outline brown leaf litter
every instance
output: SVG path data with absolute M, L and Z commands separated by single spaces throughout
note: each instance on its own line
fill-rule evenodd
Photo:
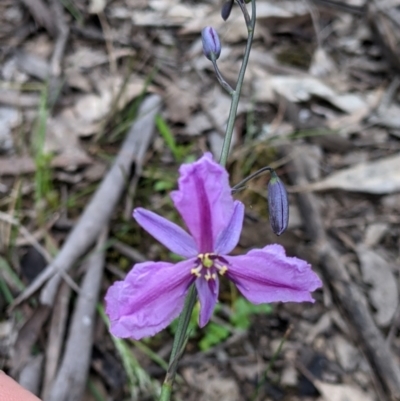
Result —
M 208 149 L 219 156 L 230 103 L 229 96 L 218 86 L 210 64 L 202 54 L 200 31 L 206 24 L 218 29 L 223 46 L 219 66 L 228 83 L 236 80 L 247 35 L 242 16 L 236 6 L 227 22 L 221 21 L 219 0 L 191 3 L 180 0 L 133 0 L 60 2 L 56 0 L 0 1 L 0 135 L 0 280 L 8 285 L 13 301 L 0 292 L 0 366 L 45 400 L 92 399 L 91 387 L 108 399 L 152 399 L 165 373 L 145 347 L 166 361 L 172 343 L 169 330 L 142 344 L 113 342 L 95 306 L 111 282 L 123 276 L 135 260 L 169 258 L 164 249 L 142 235 L 128 217 L 134 204 L 145 206 L 166 214 L 171 212 L 165 188 L 173 187 L 179 162 L 156 130 L 153 117 L 158 113 L 165 121 L 185 157 L 196 157 Z M 283 243 L 289 253 L 308 260 L 324 280 L 324 289 L 316 295 L 315 305 L 277 304 L 270 315 L 251 315 L 249 329 L 239 331 L 230 321 L 232 295 L 229 288 L 222 288 L 221 309 L 214 320 L 231 328 L 229 337 L 204 352 L 198 348 L 199 336 L 190 339 L 179 372 L 181 376 L 174 389 L 178 400 L 279 400 L 322 399 L 326 401 L 400 399 L 400 338 L 399 277 L 400 211 L 399 30 L 400 1 L 328 0 L 257 0 L 257 29 L 235 127 L 235 138 L 228 168 L 235 182 L 261 167 L 272 163 L 290 189 L 291 215 L 288 232 L 277 240 L 269 228 L 266 200 L 266 176 L 259 177 L 236 195 L 246 204 L 246 218 L 239 246 L 244 250 L 271 242 Z M 37 274 L 31 258 L 22 259 L 31 247 L 46 255 L 49 264 L 30 283 L 29 272 Z M 131 376 L 120 348 L 138 362 L 139 376 Z M 109 241 L 99 243 L 98 253 L 90 253 L 104 227 L 109 224 Z M 69 392 L 69 379 L 76 384 L 76 396 Z M 43 133 L 43 147 L 38 150 L 34 144 Z M 94 269 L 88 267 L 96 257 Z

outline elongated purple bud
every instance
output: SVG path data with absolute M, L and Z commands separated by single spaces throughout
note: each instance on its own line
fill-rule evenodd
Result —
M 271 174 L 271 178 L 268 184 L 268 198 L 269 214 L 270 222 L 273 232 L 277 235 L 281 235 L 286 229 L 288 225 L 289 215 L 289 208 L 288 197 L 286 189 L 283 183 L 274 171 Z
M 205 56 L 210 60 L 214 59 L 215 60 L 219 58 L 221 51 L 221 47 L 219 38 L 217 33 L 215 29 L 211 27 L 205 27 L 202 31 L 202 35 L 203 51 Z
M 221 11 L 221 16 L 224 21 L 225 21 L 229 18 L 234 2 L 233 0 L 227 0 L 223 5 Z

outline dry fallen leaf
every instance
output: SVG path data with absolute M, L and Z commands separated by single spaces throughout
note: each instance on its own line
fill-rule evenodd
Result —
M 366 109 L 369 105 L 363 99 L 363 97 L 353 93 L 348 93 L 338 94 L 330 87 L 315 77 L 275 76 L 271 75 L 255 80 L 254 86 L 255 94 L 255 99 L 259 101 L 271 101 L 275 102 L 275 94 L 282 96 L 292 102 L 304 102 L 310 100 L 312 96 L 318 97 L 325 100 L 345 112 L 350 114 L 360 110 Z
M 89 13 L 96 14 L 103 12 L 106 5 L 106 0 L 90 0 L 89 7 L 88 9 Z
M 199 33 L 204 26 L 213 26 L 218 32 L 223 44 L 238 42 L 247 38 L 247 29 L 243 22 L 243 16 L 238 7 L 234 7 L 228 20 L 224 22 L 220 15 L 220 10 L 215 8 L 201 9 L 201 12 L 194 10 L 192 5 L 192 15 L 184 22 L 183 27 L 179 33 L 182 34 L 188 34 Z M 295 18 L 302 17 L 311 13 L 308 5 L 302 2 L 295 2 L 287 0 L 281 0 L 277 2 L 273 0 L 267 1 L 257 0 L 257 20 L 262 20 L 256 27 L 254 35 L 257 38 L 262 37 L 262 25 L 269 24 L 269 20 L 283 20 L 289 23 Z M 185 16 L 189 17 L 189 13 Z
M 82 95 L 73 107 L 64 109 L 62 113 L 64 119 L 68 121 L 71 129 L 79 136 L 89 136 L 95 134 L 100 128 L 103 120 L 114 106 L 114 102 L 123 84 L 123 79 L 120 77 L 110 77 L 102 79 L 99 89 L 99 93 Z M 123 94 L 120 98 L 118 103 L 117 110 L 121 110 L 130 101 L 142 93 L 145 84 L 143 80 L 134 76 L 126 85 Z
M 347 338 L 341 335 L 336 335 L 333 339 L 334 346 L 337 359 L 342 368 L 347 372 L 353 371 L 357 366 L 361 359 L 360 353 L 355 346 L 350 343 Z
M 47 122 L 47 127 L 45 145 L 45 151 L 56 154 L 52 161 L 52 165 L 62 168 L 66 170 L 72 171 L 81 166 L 90 164 L 92 160 L 87 154 L 85 150 L 80 145 L 77 134 L 73 129 L 69 121 L 60 115 L 53 118 L 49 118 Z
M 374 401 L 374 399 L 368 394 L 354 386 L 349 385 L 345 384 L 334 384 L 324 383 L 317 380 L 313 382 L 313 383 L 317 389 L 318 389 L 325 401 Z
M 398 292 L 397 281 L 388 263 L 378 254 L 373 250 L 369 249 L 364 245 L 357 246 L 357 253 L 360 261 L 360 265 L 364 282 L 370 285 L 368 292 L 370 300 L 376 310 L 374 316 L 377 324 L 384 327 L 389 325 L 396 311 L 398 303 L 399 296 Z
M 20 112 L 16 109 L 8 107 L 0 107 L 0 152 L 7 152 L 12 150 L 13 146 L 13 141 L 11 133 L 11 130 L 20 124 L 21 118 Z
M 388 128 L 395 129 L 400 129 L 400 108 L 397 104 L 393 104 L 386 108 L 381 108 L 377 110 L 376 114 L 371 116 L 368 121 L 372 124 L 380 125 Z
M 334 61 L 324 49 L 318 47 L 314 53 L 309 70 L 310 74 L 316 77 L 327 77 L 332 74 L 337 72 L 337 67 Z
M 230 378 L 223 378 L 217 374 L 213 368 L 203 371 L 199 371 L 193 368 L 188 368 L 183 371 L 183 375 L 185 379 L 190 385 L 198 390 L 201 394 L 197 399 L 200 401 L 239 401 L 239 390 L 236 381 Z
M 166 104 L 168 112 L 168 119 L 175 123 L 180 122 L 185 123 L 192 117 L 192 112 L 198 104 L 198 98 L 192 93 L 191 88 L 194 85 L 186 80 L 182 79 L 177 84 L 172 82 L 167 86 L 167 100 Z
M 400 153 L 396 155 L 370 162 L 361 163 L 346 169 L 344 169 L 332 174 L 325 179 L 321 181 L 299 188 L 299 190 L 309 190 L 314 191 L 334 189 L 340 189 L 353 192 L 362 192 L 376 194 L 386 194 L 400 191 Z

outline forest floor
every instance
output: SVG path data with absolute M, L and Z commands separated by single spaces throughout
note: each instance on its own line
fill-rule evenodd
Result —
M 140 0 L 1 0 L 0 13 L 0 367 L 45 401 L 157 400 L 172 345 L 175 324 L 154 337 L 139 341 L 112 338 L 103 309 L 105 292 L 114 281 L 122 279 L 135 263 L 147 260 L 172 260 L 173 256 L 132 221 L 132 208 L 142 206 L 179 222 L 168 193 L 176 187 L 179 165 L 195 160 L 209 150 L 219 160 L 231 99 L 218 84 L 211 63 L 202 53 L 201 29 L 212 25 L 219 33 L 223 50 L 217 64 L 226 80 L 233 84 L 237 78 L 248 34 L 237 4 L 226 22 L 220 17 L 222 1 Z M 283 244 L 288 255 L 306 259 L 325 283 L 314 295 L 316 303 L 251 305 L 228 283 L 222 282 L 219 304 L 210 324 L 200 331 L 194 314 L 191 335 L 179 367 L 172 400 L 186 401 L 295 400 L 353 401 L 400 400 L 400 192 L 400 0 L 257 0 L 257 23 L 227 166 L 232 186 L 266 164 L 274 167 L 287 186 L 290 200 L 290 227 L 280 238 L 273 234 L 268 220 L 267 191 L 268 175 L 260 175 L 234 196 L 246 205 L 245 223 L 236 253 L 273 243 Z

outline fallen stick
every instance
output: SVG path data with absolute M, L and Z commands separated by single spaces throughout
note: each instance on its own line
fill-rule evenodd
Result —
M 85 389 L 90 366 L 93 342 L 93 335 L 96 307 L 99 295 L 105 261 L 105 246 L 108 230 L 104 229 L 103 233 L 99 239 L 95 250 L 87 262 L 87 271 L 84 278 L 74 312 L 68 338 L 66 342 L 65 350 L 61 364 L 56 377 L 51 387 L 50 393 L 44 399 L 44 401 L 78 401 L 82 399 Z
M 30 359 L 25 365 L 19 375 L 18 381 L 20 385 L 29 391 L 38 396 L 39 392 L 43 368 L 44 359 L 44 355 L 40 353 L 40 354 L 30 358 Z
M 358 338 L 370 365 L 377 378 L 389 396 L 389 400 L 400 401 L 400 369 L 393 353 L 390 349 L 381 332 L 377 327 L 372 316 L 365 298 L 358 286 L 353 283 L 339 255 L 330 242 L 325 231 L 321 215 L 315 196 L 311 193 L 296 193 L 307 234 L 313 243 L 313 251 L 321 267 L 322 274 L 325 278 L 325 283 L 329 283 L 338 302 L 340 308 L 346 316 L 348 321 L 354 329 L 355 334 Z M 288 166 L 288 172 L 293 185 L 304 185 L 308 184 L 305 164 L 301 158 L 301 153 L 297 155 Z
M 52 37 L 56 36 L 57 28 L 54 20 L 53 19 L 49 8 L 45 2 L 41 0 L 20 0 L 28 10 L 37 24 L 44 27 Z
M 52 312 L 49 331 L 46 343 L 46 353 L 43 383 L 42 386 L 41 398 L 45 400 L 51 389 L 52 385 L 57 373 L 57 369 L 60 363 L 63 347 L 66 329 L 68 323 L 69 315 L 70 296 L 72 288 L 65 282 L 60 285 Z
M 60 0 L 52 0 L 52 17 L 54 18 L 57 28 L 57 35 L 50 63 L 50 71 L 48 93 L 48 102 L 51 107 L 54 106 L 57 101 L 62 90 L 63 82 L 61 78 L 62 70 L 62 62 L 66 48 L 69 36 L 69 28 L 64 15 L 64 6 Z
M 93 244 L 103 228 L 107 225 L 116 206 L 123 192 L 133 164 L 140 167 L 143 163 L 146 151 L 150 143 L 154 130 L 154 117 L 160 111 L 161 99 L 159 95 L 152 95 L 145 99 L 140 108 L 138 117 L 130 129 L 118 155 L 112 167 L 105 177 L 76 225 L 66 240 L 57 256 L 16 299 L 11 306 L 11 309 L 28 298 L 47 282 L 51 278 L 52 278 L 43 289 L 40 296 L 40 303 L 47 305 L 53 305 L 61 278 L 73 265 Z

